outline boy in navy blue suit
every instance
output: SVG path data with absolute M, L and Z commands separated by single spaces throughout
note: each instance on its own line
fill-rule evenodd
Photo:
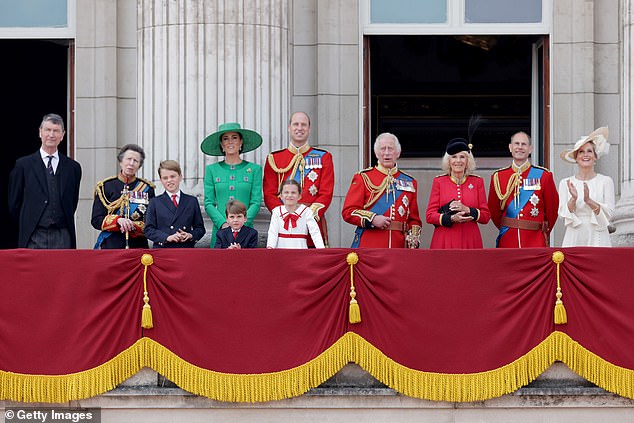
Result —
M 179 189 L 183 178 L 179 163 L 173 160 L 165 160 L 160 163 L 158 173 L 165 192 L 161 195 L 151 199 L 145 217 L 145 236 L 152 241 L 154 248 L 168 247 L 177 248 L 193 248 L 198 240 L 202 238 L 206 231 L 204 225 L 199 203 L 196 197 L 184 193 Z
M 246 215 L 247 211 L 246 206 L 241 202 L 237 200 L 230 200 L 226 206 L 227 226 L 222 228 L 217 232 L 216 239 L 215 248 L 237 249 L 244 248 L 258 248 L 258 234 L 257 230 L 244 225 L 247 219 Z

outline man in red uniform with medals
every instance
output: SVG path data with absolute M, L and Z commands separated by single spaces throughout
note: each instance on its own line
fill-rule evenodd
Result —
M 511 137 L 509 148 L 513 158 L 511 166 L 500 169 L 492 175 L 488 198 L 488 204 L 491 215 L 491 219 L 500 230 L 495 244 L 499 248 L 544 247 L 548 245 L 548 236 L 557 219 L 559 198 L 553 179 L 552 173 L 546 169 L 538 166 L 531 165 L 529 158 L 532 149 L 530 137 L 525 132 L 518 132 Z
M 328 237 L 325 213 L 332 200 L 334 188 L 334 171 L 332 155 L 325 150 L 311 147 L 308 143 L 308 139 L 310 132 L 310 119 L 305 112 L 296 112 L 291 115 L 288 128 L 290 143 L 286 149 L 276 151 L 269 154 L 264 167 L 263 186 L 263 193 L 265 205 L 270 212 L 282 203 L 279 196 L 280 187 L 283 181 L 290 179 L 296 180 L 302 186 L 302 203 L 306 204 L 312 211 L 315 219 L 318 223 L 325 245 L 328 246 Z
M 344 221 L 357 226 L 352 248 L 363 247 L 388 248 L 418 248 L 420 242 L 421 224 L 417 202 L 417 181 L 412 177 L 400 171 L 395 163 L 401 152 L 401 147 L 397 137 L 389 133 L 382 133 L 377 138 L 374 145 L 374 151 L 378 161 L 377 166 L 363 170 L 354 175 L 344 203 L 342 214 Z

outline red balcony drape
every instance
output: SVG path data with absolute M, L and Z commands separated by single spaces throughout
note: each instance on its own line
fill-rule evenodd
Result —
M 359 261 L 351 266 L 346 260 L 351 250 L 193 250 L 51 251 L 14 250 L 0 251 L 0 399 L 30 402 L 62 402 L 96 395 L 111 389 L 144 366 L 152 367 L 188 391 L 224 401 L 264 401 L 298 396 L 325 381 L 348 362 L 356 362 L 384 383 L 407 395 L 434 400 L 471 401 L 497 397 L 527 384 L 558 359 L 589 380 L 617 394 L 634 399 L 634 355 L 629 351 L 634 342 L 634 286 L 629 270 L 634 248 L 572 248 L 560 250 L 564 258 L 559 272 L 567 323 L 554 324 L 558 266 L 553 260 L 553 249 L 443 251 L 366 249 L 355 251 Z M 152 313 L 153 328 L 141 329 L 144 277 Z M 351 273 L 361 316 L 360 323 L 349 323 Z M 151 254 L 152 264 L 143 265 L 142 255 Z

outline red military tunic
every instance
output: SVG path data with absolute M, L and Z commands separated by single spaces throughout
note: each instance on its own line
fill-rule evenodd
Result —
M 263 193 L 265 205 L 269 211 L 282 204 L 279 195 L 279 190 L 283 181 L 293 178 L 302 186 L 301 202 L 309 206 L 313 212 L 318 223 L 325 244 L 328 245 L 327 228 L 324 215 L 332 200 L 334 189 L 334 168 L 331 154 L 325 150 L 313 148 L 306 144 L 298 149 L 292 145 L 285 149 L 276 151 L 269 154 L 264 167 L 263 184 Z
M 528 162 L 519 168 L 515 165 L 500 169 L 492 175 L 489 193 L 488 202 L 491 218 L 500 231 L 496 247 L 504 248 L 543 247 L 547 245 L 547 237 L 555 223 L 558 215 L 559 198 L 551 172 L 538 166 L 531 166 Z M 539 178 L 530 177 L 533 168 L 538 172 L 542 172 Z M 525 202 L 520 199 L 527 198 Z
M 478 224 L 485 224 L 489 222 L 491 215 L 489 211 L 483 180 L 479 176 L 469 175 L 462 181 L 458 181 L 448 175 L 440 175 L 433 180 L 430 196 L 426 213 L 426 222 L 435 226 L 430 246 L 431 249 L 456 248 L 483 248 L 482 239 Z M 470 208 L 473 220 L 463 223 L 452 223 L 449 210 L 444 210 L 449 203 L 455 200 Z
M 355 239 L 352 247 L 397 248 L 405 248 L 405 235 L 410 231 L 417 236 L 420 232 L 421 222 L 417 202 L 417 183 L 415 179 L 395 168 L 391 169 L 378 165 L 375 167 L 364 170 L 354 175 L 343 206 L 342 216 L 345 221 L 357 227 Z M 372 219 L 378 214 L 392 218 L 392 223 L 389 229 L 374 228 L 371 224 Z

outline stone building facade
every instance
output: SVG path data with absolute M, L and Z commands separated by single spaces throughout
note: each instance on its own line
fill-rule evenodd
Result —
M 78 220 L 81 247 L 89 248 L 96 236 L 89 223 L 93 183 L 116 172 L 115 152 L 123 143 L 138 142 L 149 153 L 142 175 L 157 182 L 155 173 L 159 161 L 169 157 L 184 164 L 185 190 L 202 197 L 203 167 L 215 160 L 200 153 L 200 141 L 224 121 L 236 121 L 263 134 L 264 145 L 245 157 L 262 164 L 268 152 L 287 146 L 286 123 L 291 111 L 306 110 L 313 120 L 311 143 L 334 153 L 336 175 L 335 197 L 328 212 L 332 246 L 349 246 L 353 229 L 340 220 L 341 205 L 353 173 L 368 165 L 370 131 L 362 113 L 372 105 L 364 96 L 364 39 L 375 34 L 416 34 L 416 27 L 393 25 L 386 31 L 369 22 L 370 1 L 345 2 L 300 0 L 268 0 L 257 2 L 170 0 L 113 1 L 86 0 L 76 3 L 75 56 L 75 131 L 74 156 L 85 166 Z M 543 21 L 537 31 L 549 38 L 549 112 L 547 145 L 541 147 L 541 162 L 552 168 L 557 180 L 569 175 L 574 169 L 558 159 L 559 152 L 598 126 L 610 126 L 611 155 L 599 162 L 599 171 L 614 178 L 619 201 L 613 238 L 617 245 L 630 245 L 632 233 L 631 108 L 631 2 L 627 0 L 589 1 L 575 0 L 563 2 L 543 1 Z M 421 183 L 420 203 L 425 205 L 432 177 L 438 173 L 438 160 L 424 157 L 403 159 L 400 166 L 417 176 Z M 479 161 L 480 174 L 487 179 L 494 169 L 508 164 L 508 157 L 484 157 Z M 493 228 L 483 228 L 486 246 L 492 246 Z M 262 212 L 257 226 L 265 230 L 269 215 Z M 563 230 L 556 226 L 553 246 L 561 242 Z M 425 35 L 434 31 L 423 25 L 421 31 Z M 491 31 L 505 30 L 504 26 L 490 26 Z M 426 227 L 427 241 L 432 227 Z

